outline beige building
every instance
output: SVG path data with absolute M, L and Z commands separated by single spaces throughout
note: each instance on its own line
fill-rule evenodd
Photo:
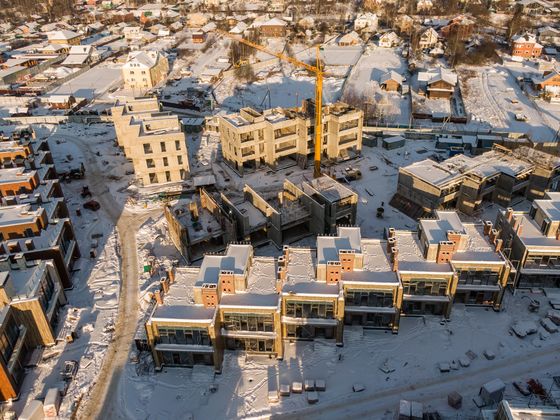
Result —
M 526 146 L 511 150 L 495 144 L 493 149 L 478 156 L 472 157 L 462 154 L 454 156 L 440 163 L 427 159 L 399 169 L 397 195 L 409 204 L 410 215 L 432 212 L 439 209 L 457 209 L 467 214 L 472 214 L 481 209 L 485 202 L 493 202 L 506 207 L 516 198 L 525 197 L 531 200 L 544 197 L 545 191 L 557 191 L 560 178 L 560 158 Z
M 497 237 L 488 224 L 462 223 L 455 212 L 438 212 L 436 219 L 421 220 L 418 232 L 387 230 L 387 239 L 363 239 L 359 227 L 338 227 L 335 235 L 317 237 L 316 248 L 284 246 L 282 255 L 277 258 L 254 256 L 252 246 L 247 244 L 229 244 L 225 253 L 206 255 L 200 267 L 178 268 L 168 273 L 168 279 L 162 279 L 160 289 L 155 291 L 156 306 L 146 325 L 146 346 L 152 349 L 156 366 L 191 366 L 195 364 L 212 364 L 217 372 L 221 371 L 224 350 L 244 351 L 283 358 L 284 343 L 299 340 L 327 339 L 340 346 L 344 344 L 345 325 L 389 330 L 397 334 L 401 315 L 417 316 L 434 315 L 449 318 L 454 302 L 499 309 L 511 267 L 502 252 L 503 241 Z
M 156 51 L 135 51 L 128 54 L 127 60 L 122 69 L 125 88 L 130 89 L 138 93 L 143 93 L 157 85 L 166 78 L 169 70 L 168 59 Z
M 123 149 L 127 158 L 132 160 L 137 180 L 144 186 L 161 183 L 182 181 L 189 176 L 189 163 L 185 135 L 178 117 L 168 112 L 160 112 L 157 99 L 153 98 L 129 99 L 123 104 L 119 104 L 111 109 L 118 143 Z
M 241 175 L 248 170 L 253 170 L 263 165 L 267 165 L 274 168 L 296 163 L 303 167 L 314 151 L 313 105 L 305 102 L 303 107 L 294 109 L 284 109 L 278 108 L 266 110 L 262 113 L 250 108 L 242 108 L 239 113 L 219 117 L 219 129 L 224 159 Z M 363 113 L 343 103 L 324 106 L 323 115 L 323 157 L 333 160 L 341 160 L 361 151 L 362 139 Z

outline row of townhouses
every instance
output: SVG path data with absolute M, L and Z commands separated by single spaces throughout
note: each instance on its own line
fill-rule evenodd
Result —
M 50 346 L 56 343 L 56 330 L 59 308 L 67 303 L 64 290 L 72 288 L 71 274 L 74 261 L 79 257 L 80 253 L 69 214 L 47 142 L 36 138 L 32 128 L 15 129 L 10 133 L 3 132 L 0 137 L 0 336 L 0 400 L 5 401 L 18 397 L 26 366 L 34 349 L 43 346 Z
M 191 366 L 195 364 L 213 365 L 218 373 L 221 369 L 224 351 L 235 350 L 273 355 L 282 359 L 285 341 L 316 338 L 331 339 L 338 345 L 344 345 L 344 325 L 360 325 L 370 328 L 382 328 L 398 333 L 401 315 L 438 315 L 448 318 L 452 316 L 453 306 L 456 302 L 499 309 L 513 267 L 504 254 L 504 243 L 490 221 L 483 224 L 463 223 L 454 211 L 438 211 L 435 218 L 421 220 L 416 231 L 387 229 L 386 239 L 362 239 L 359 227 L 338 226 L 336 234 L 317 237 L 316 248 L 302 248 L 285 245 L 281 256 L 277 258 L 254 256 L 251 244 L 230 243 L 222 254 L 206 254 L 200 267 L 176 268 L 161 279 L 161 288 L 155 292 L 156 304 L 145 325 L 144 345 L 152 350 L 156 366 Z

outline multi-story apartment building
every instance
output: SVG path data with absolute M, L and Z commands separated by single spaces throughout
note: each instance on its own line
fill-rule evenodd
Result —
M 24 366 L 33 348 L 54 345 L 56 341 L 55 329 L 58 319 L 58 313 L 60 306 L 66 304 L 66 299 L 58 272 L 53 263 L 49 261 L 31 262 L 20 255 L 12 260 L 4 258 L 0 261 L 0 379 L 0 400 L 5 401 L 17 398 L 24 374 Z
M 425 219 L 420 222 L 418 232 L 387 230 L 387 239 L 362 239 L 359 227 L 339 227 L 335 236 L 318 236 L 316 249 L 284 246 L 282 255 L 276 259 L 268 257 L 255 257 L 249 244 L 230 244 L 224 254 L 206 255 L 200 268 L 191 267 L 170 272 L 169 279 L 162 279 L 161 288 L 155 292 L 156 306 L 146 324 L 148 346 L 152 349 L 156 365 L 191 366 L 196 363 L 211 364 L 220 372 L 224 350 L 240 350 L 283 357 L 283 341 L 329 339 L 339 346 L 344 344 L 344 325 L 361 325 L 366 328 L 382 328 L 397 333 L 401 316 L 430 315 L 450 317 L 453 302 L 496 308 L 500 307 L 511 266 L 502 253 L 502 242 L 488 224 L 462 223 L 455 212 L 437 212 L 437 219 Z
M 156 100 L 148 98 L 137 100 L 129 100 L 112 108 L 112 116 L 115 126 L 119 145 L 123 147 L 126 157 L 132 161 L 137 180 L 144 186 L 185 180 L 190 173 L 185 134 L 177 116 L 167 112 L 159 112 L 159 106 Z
M 219 117 L 219 127 L 223 156 L 233 169 L 242 175 L 244 171 L 254 169 L 264 165 L 276 167 L 291 163 L 306 164 L 308 157 L 313 154 L 314 139 L 313 134 L 312 104 L 305 102 L 303 107 L 295 109 L 274 109 L 266 110 L 261 113 L 249 108 L 242 108 L 239 113 Z M 326 158 L 336 160 L 346 158 L 351 151 L 360 152 L 362 145 L 363 113 L 345 104 L 338 103 L 324 107 L 323 122 L 323 154 Z
M 169 69 L 169 64 L 167 58 L 157 51 L 135 51 L 128 54 L 127 62 L 122 66 L 123 79 L 125 84 L 125 88 L 132 90 L 137 94 L 145 93 L 150 89 L 162 82 L 167 76 Z
M 494 232 L 503 242 L 504 252 L 507 256 L 516 270 L 510 275 L 510 284 L 516 288 L 547 287 L 560 287 L 560 193 L 549 192 L 544 199 L 534 200 L 531 208 L 528 212 L 514 211 L 510 208 L 499 212 L 494 227 Z
M 426 213 L 439 209 L 458 209 L 467 214 L 472 214 L 481 208 L 483 202 L 494 202 L 506 208 L 515 197 L 525 197 L 529 199 L 541 198 L 548 189 L 557 190 L 560 177 L 560 158 L 525 146 L 512 150 L 494 144 L 493 150 L 474 157 L 459 154 L 440 163 L 429 159 L 412 164 L 399 170 L 397 194 L 415 207 Z

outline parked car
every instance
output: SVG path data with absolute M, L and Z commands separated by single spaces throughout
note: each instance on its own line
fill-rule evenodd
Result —
M 101 206 L 100 205 L 97 201 L 93 200 L 90 200 L 83 204 L 83 206 L 84 208 L 92 211 L 96 211 L 100 209 Z

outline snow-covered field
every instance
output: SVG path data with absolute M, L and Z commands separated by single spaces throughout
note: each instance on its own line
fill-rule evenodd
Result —
M 347 80 L 344 88 L 343 97 L 355 97 L 369 101 L 377 107 L 376 116 L 383 116 L 384 121 L 396 124 L 408 124 L 410 119 L 410 97 L 396 92 L 387 92 L 378 85 L 382 75 L 390 71 L 394 71 L 407 79 L 409 78 L 406 61 L 402 57 L 400 49 L 380 48 L 372 45 L 367 48 L 353 68 Z
M 477 415 L 479 411 L 472 401 L 480 386 L 500 375 L 507 384 L 506 399 L 524 400 L 511 386 L 511 380 L 526 380 L 532 376 L 546 384 L 551 375 L 558 373 L 557 364 L 560 333 L 543 340 L 537 334 L 521 339 L 509 333 L 510 327 L 517 320 L 537 320 L 542 314 L 528 313 L 526 300 L 519 294 L 514 297 L 507 293 L 504 311 L 499 313 L 486 309 L 455 305 L 449 324 L 436 317 L 402 318 L 399 335 L 353 327 L 345 328 L 345 346 L 338 349 L 332 341 L 324 341 L 285 343 L 286 353 L 283 361 L 226 352 L 222 375 L 214 375 L 211 367 L 196 367 L 192 369 L 168 368 L 160 373 L 149 373 L 139 376 L 135 365 L 127 365 L 120 388 L 121 416 L 128 418 L 180 418 L 190 412 L 196 418 L 260 418 L 280 413 L 288 414 L 308 418 L 351 418 L 362 404 L 372 418 L 393 418 L 401 394 L 406 392 L 407 398 L 422 401 L 426 410 L 438 410 L 441 415 L 462 418 Z M 327 391 L 319 394 L 319 403 L 310 409 L 303 394 L 283 398 L 278 404 L 269 404 L 267 399 L 269 383 L 276 381 L 280 384 L 307 379 L 325 379 Z M 440 373 L 437 364 L 465 358 L 469 349 L 477 355 L 470 365 L 447 373 Z M 458 412 L 446 405 L 447 394 L 455 390 L 463 394 L 463 407 Z M 542 369 L 526 372 L 524 356 L 544 358 Z M 436 386 L 443 383 L 429 398 L 423 395 L 423 387 Z M 353 394 L 353 383 L 361 383 L 367 388 L 363 393 Z M 547 299 L 541 295 L 532 295 L 543 303 L 541 312 L 545 311 Z M 484 350 L 496 354 L 495 360 L 486 360 Z M 509 365 L 507 376 L 493 371 Z M 392 394 L 390 398 L 378 399 L 380 392 Z M 385 365 L 393 372 L 385 373 L 379 369 Z M 210 391 L 211 386 L 218 386 L 215 394 Z M 469 376 L 475 378 L 474 384 L 468 381 Z
M 522 90 L 515 78 L 532 69 L 526 67 L 512 68 L 500 65 L 489 67 L 463 68 L 458 72 L 461 80 L 461 88 L 466 110 L 472 116 L 469 126 L 477 126 L 515 132 L 526 133 L 539 142 L 553 139 L 556 131 L 560 126 L 560 105 L 545 104 L 541 101 L 533 102 Z M 525 116 L 527 120 L 523 121 L 516 120 L 516 114 Z M 541 109 L 541 105 L 545 110 Z

